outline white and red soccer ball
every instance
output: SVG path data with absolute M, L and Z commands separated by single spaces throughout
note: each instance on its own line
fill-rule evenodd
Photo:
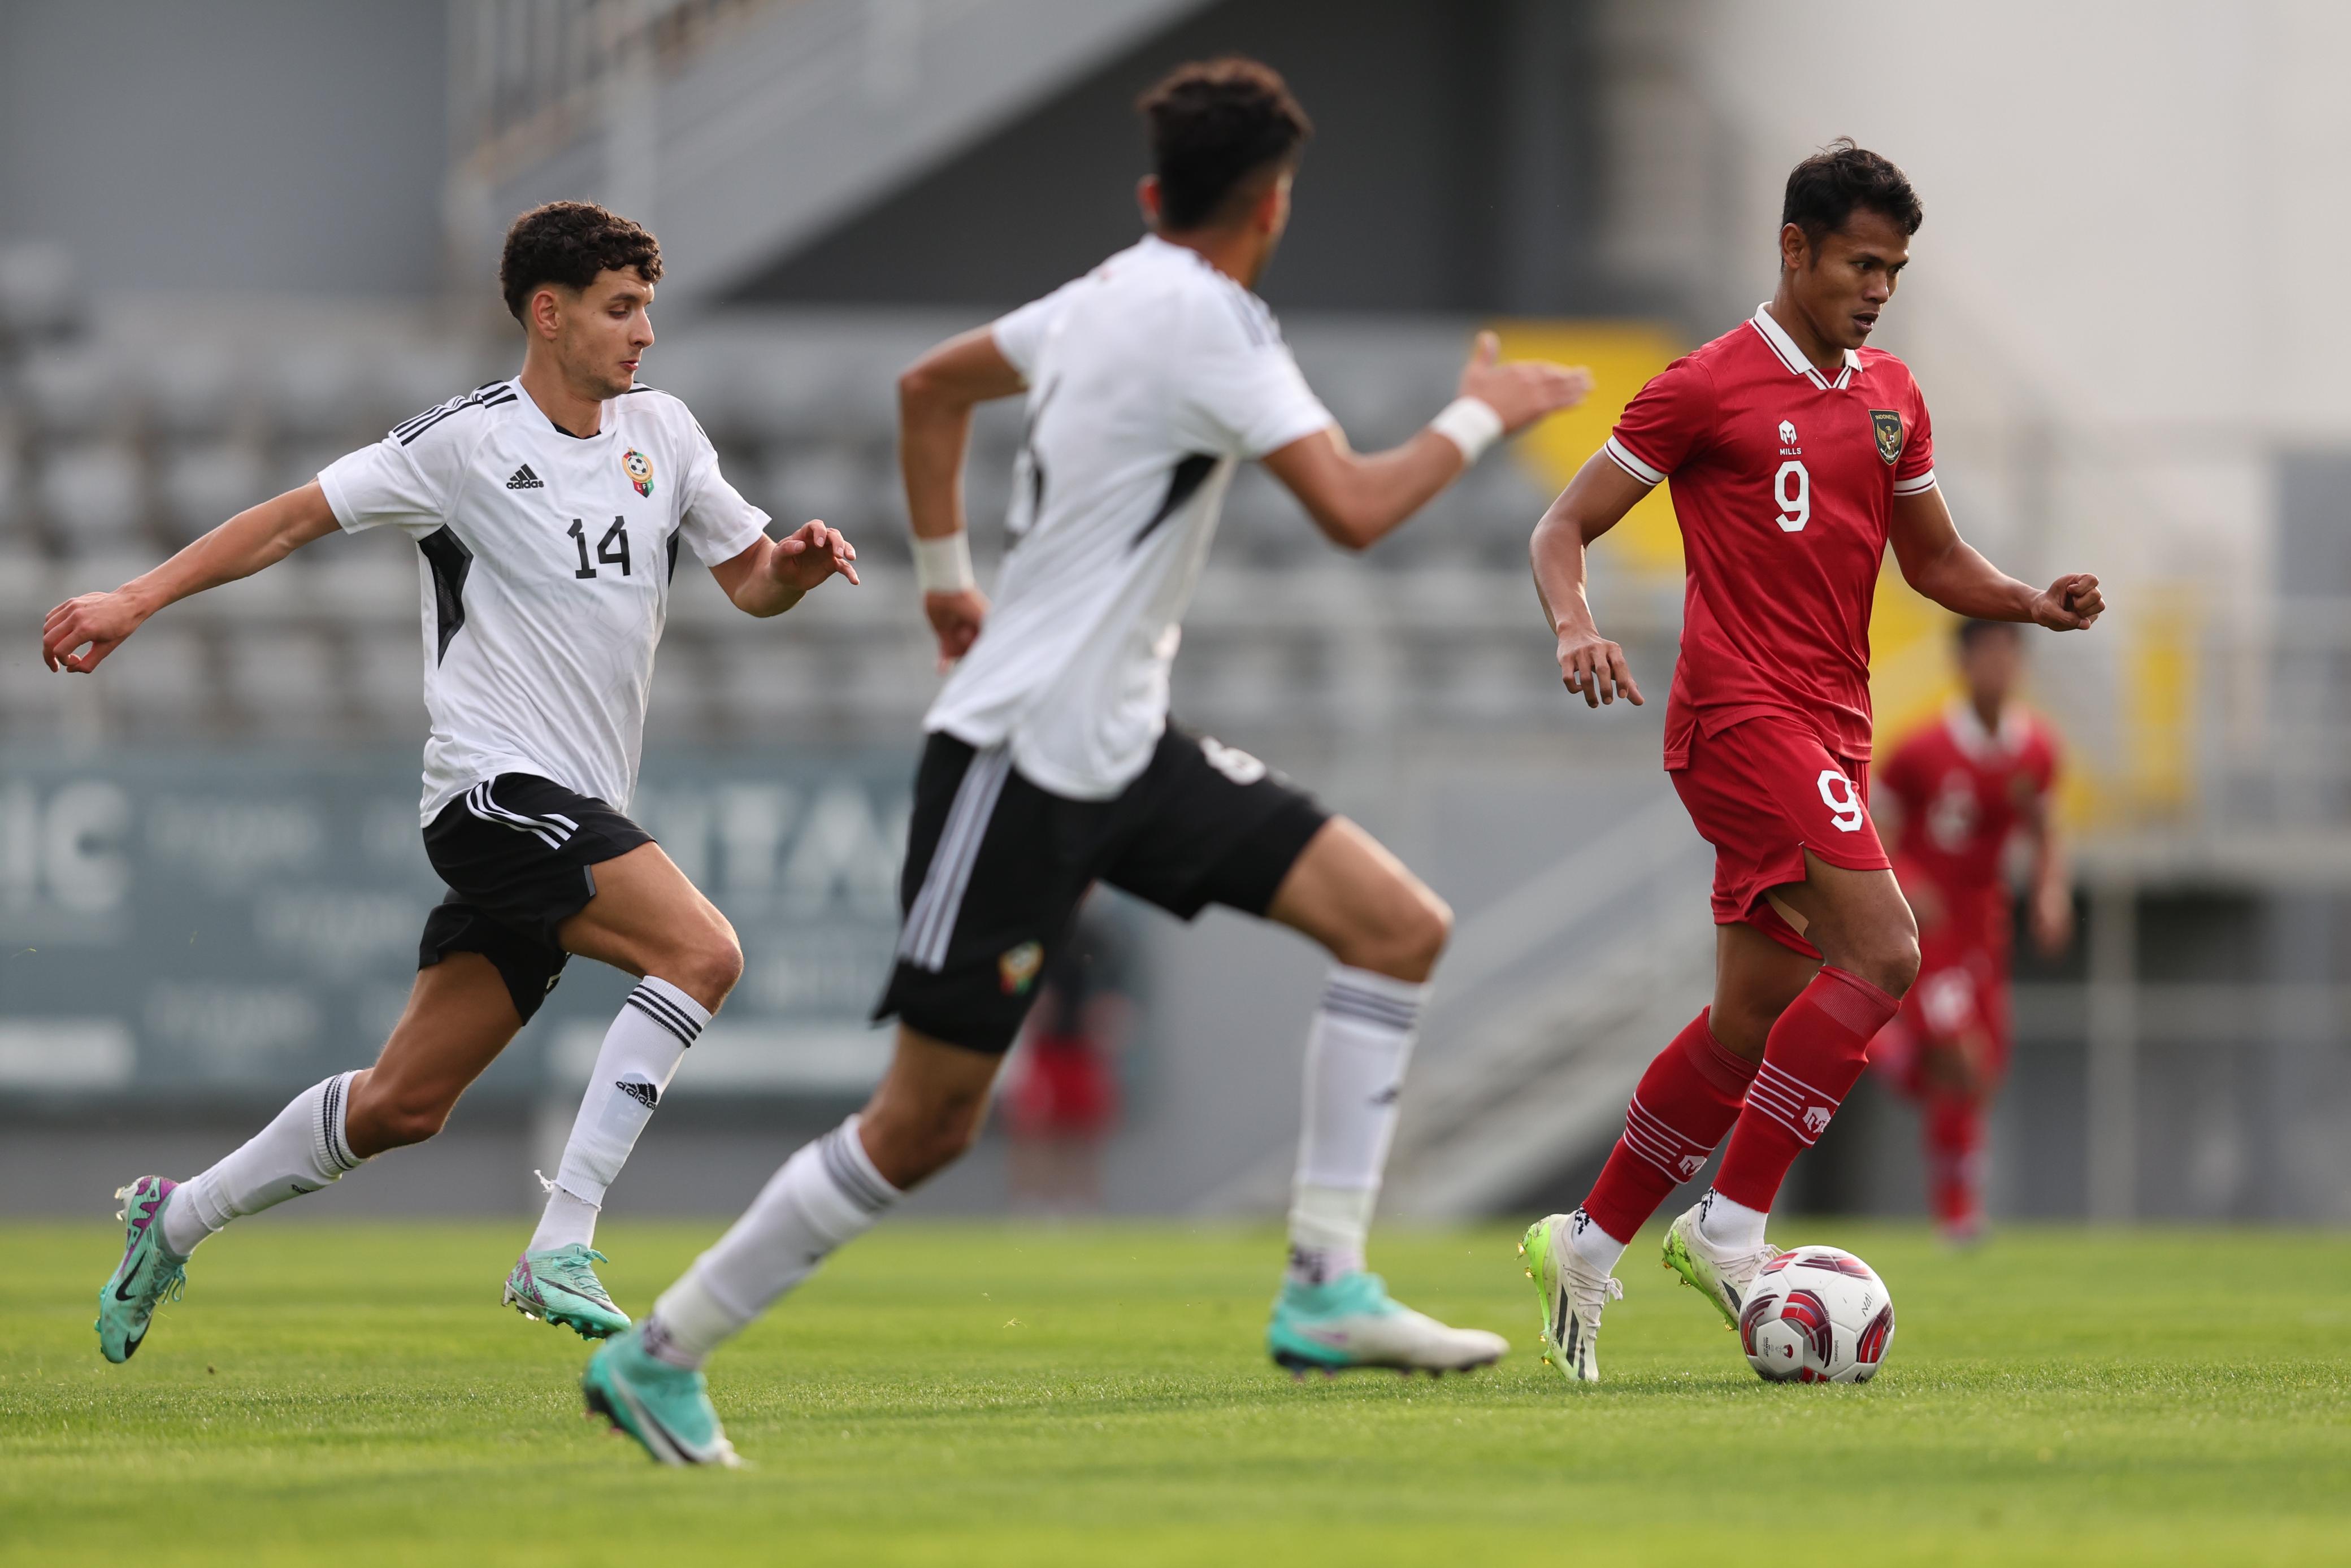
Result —
M 1773 1382 L 1865 1382 L 1876 1375 L 1890 1345 L 1895 1329 L 1894 1310 L 1885 1283 L 1863 1260 L 1834 1247 L 1807 1245 L 1782 1254 L 1767 1263 L 1750 1289 L 1738 1325 L 1742 1349 L 1758 1375 Z

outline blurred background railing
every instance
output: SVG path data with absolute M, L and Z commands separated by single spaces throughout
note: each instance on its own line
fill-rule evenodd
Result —
M 2035 639 L 2032 697 L 2064 735 L 2085 935 L 2064 960 L 2022 965 L 2017 1075 L 1993 1131 L 1996 1212 L 2338 1217 L 2351 1211 L 2344 894 L 2351 886 L 2350 398 L 2333 373 L 2339 324 L 2171 330 L 2168 313 L 2215 280 L 2181 255 L 2141 165 L 2223 183 L 2251 145 L 2312 172 L 2351 151 L 2351 127 L 2294 74 L 2346 37 L 2324 12 L 2278 0 L 2228 24 L 2184 2 L 2147 7 L 2137 66 L 2079 66 L 2057 95 L 2022 61 L 1890 21 L 1908 87 L 1844 83 L 1826 101 L 1771 91 L 1834 14 L 1798 7 L 1777 28 L 1709 0 L 1366 0 L 1340 31 L 1311 0 L 457 0 L 444 11 L 335 11 L 289 33 L 261 5 L 142 6 L 129 36 L 62 2 L 20 5 L 21 56 L 109 55 L 74 94 L 27 75 L 0 198 L 0 1209 L 82 1205 L 152 1149 L 204 1151 L 323 1063 L 364 1061 L 403 987 L 431 884 L 412 836 L 420 665 L 415 559 L 394 538 L 338 539 L 156 621 L 91 681 L 54 678 L 33 657 L 39 616 L 67 593 L 112 584 L 421 408 L 513 368 L 517 349 L 489 284 L 504 224 L 530 201 L 590 195 L 650 220 L 669 256 L 645 377 L 694 406 L 737 486 L 782 521 L 823 516 L 858 540 L 869 580 L 767 624 L 735 615 L 701 575 L 683 573 L 656 678 L 642 813 L 745 932 L 751 971 L 616 1201 L 723 1209 L 879 1063 L 862 1010 L 888 937 L 905 765 L 936 677 L 913 599 L 893 449 L 893 375 L 926 344 L 1054 285 L 1133 235 L 1131 98 L 1171 60 L 1241 48 L 1285 68 L 1321 125 L 1268 294 L 1313 382 L 1360 447 L 1398 440 L 1447 398 L 1470 331 L 1595 367 L 1595 402 L 1488 462 L 1395 539 L 1358 559 L 1334 553 L 1262 474 L 1238 481 L 1177 666 L 1178 715 L 1289 769 L 1383 834 L 1462 915 L 1399 1147 L 1393 1207 L 1421 1215 L 1500 1211 L 1571 1195 L 1604 1151 L 1630 1077 L 1706 992 L 1705 856 L 1656 771 L 1661 705 L 1680 622 L 1680 550 L 1667 498 L 1649 501 L 1599 550 L 1592 597 L 1653 699 L 1593 715 L 1562 701 L 1522 564 L 1526 529 L 1645 378 L 1766 293 L 1780 178 L 1803 150 L 1849 130 L 1903 161 L 1930 215 L 1886 332 L 1928 391 L 1943 486 L 1971 539 L 2022 576 L 2098 570 L 2117 608 L 2091 637 Z M 1295 1050 L 1319 966 L 1302 946 L 1214 915 L 1192 931 L 1125 909 L 1142 958 L 1124 1123 L 1107 1145 L 1103 1197 L 1121 1209 L 1261 1208 L 1275 1200 L 1295 1119 Z M 578 1072 L 578 1040 L 618 998 L 580 965 L 428 1160 L 351 1200 L 420 1208 L 512 1206 Z M 1814 1207 L 1904 1209 L 1918 1189 L 1907 1111 L 1865 1089 L 1801 1173 Z M 1928 721 L 1949 695 L 1949 621 L 1887 577 L 1873 631 L 1882 735 Z M 2283 141 L 2260 105 L 2183 127 L 2161 85 L 2252 37 L 2304 121 Z M 1019 415 L 995 407 L 978 421 L 968 489 L 984 576 L 992 567 Z M 2124 193 L 2096 212 L 2031 148 L 2151 149 L 2102 163 Z M 987 1207 L 1007 1191 L 994 1149 L 928 1201 Z M 2096 289 L 2024 258 L 2042 241 L 2098 247 Z M 2294 255 L 2333 255 L 2332 219 L 2286 204 Z M 2011 95 L 2017 142 L 1982 145 L 1986 82 Z

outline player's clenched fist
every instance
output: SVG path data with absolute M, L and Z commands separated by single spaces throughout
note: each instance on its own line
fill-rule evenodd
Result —
M 1502 420 L 1505 432 L 1514 434 L 1548 414 L 1575 406 L 1590 392 L 1594 381 L 1587 369 L 1539 361 L 1499 362 L 1499 342 L 1494 332 L 1479 332 L 1459 382 L 1459 394 L 1487 402 Z
M 2069 574 L 2057 579 L 2048 590 L 2034 599 L 2032 617 L 2040 626 L 2055 631 L 2080 630 L 2088 628 L 2106 608 L 2096 577 L 2089 574 Z
M 937 639 L 940 668 L 943 672 L 963 658 L 978 636 L 988 609 L 988 600 L 975 587 L 954 591 L 927 591 L 924 596 L 925 612 Z
M 1562 628 L 1559 634 L 1557 658 L 1567 690 L 1581 695 L 1591 707 L 1613 703 L 1620 695 L 1635 706 L 1642 706 L 1644 701 L 1633 679 L 1620 646 L 1588 631 L 1573 631 Z
M 50 670 L 89 674 L 139 626 L 142 619 L 118 591 L 83 594 L 53 608 L 45 620 L 43 637 L 44 660 Z M 87 653 L 76 652 L 87 646 Z

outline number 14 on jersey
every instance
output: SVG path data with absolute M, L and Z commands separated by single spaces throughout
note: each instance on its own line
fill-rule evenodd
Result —
M 617 566 L 623 576 L 631 575 L 631 557 L 629 538 L 624 517 L 615 517 L 611 524 L 596 544 L 594 556 L 591 561 L 585 523 L 575 517 L 567 534 L 575 545 L 579 555 L 575 579 L 592 580 L 598 576 L 598 565 Z

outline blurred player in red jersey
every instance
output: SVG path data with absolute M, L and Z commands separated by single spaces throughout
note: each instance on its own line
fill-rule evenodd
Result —
M 1885 816 L 1896 840 L 1896 872 L 1918 924 L 1920 971 L 1898 1015 L 1872 1045 L 1872 1061 L 1921 1106 L 1932 1207 L 1944 1237 L 1959 1244 L 1976 1240 L 1982 1225 L 1982 1152 L 1984 1114 L 2007 1067 L 2011 1038 L 2009 992 L 2012 922 L 2003 860 L 2020 836 L 2031 846 L 2030 926 L 2036 947 L 2053 956 L 2072 939 L 2074 909 L 2064 854 L 2047 808 L 2060 763 L 2057 743 L 2043 722 L 2011 699 L 2022 668 L 2022 637 L 2011 623 L 1970 619 L 1959 629 L 1959 662 L 1967 694 L 1896 748 L 1879 776 L 1896 810 Z
M 1906 177 L 1884 158 L 1842 141 L 1798 164 L 1786 183 L 1776 293 L 1748 321 L 1667 367 L 1635 396 L 1604 450 L 1590 459 L 1534 528 L 1530 555 L 1566 687 L 1591 705 L 1643 700 L 1618 645 L 1601 637 L 1584 594 L 1586 549 L 1668 477 L 1687 561 L 1684 634 L 1667 710 L 1665 765 L 1698 831 L 1716 848 L 1717 984 L 1713 1000 L 1646 1071 L 1621 1137 L 1583 1207 L 1531 1227 L 1524 1251 L 1543 1296 L 1545 1356 L 1573 1380 L 1597 1379 L 1593 1343 L 1624 1247 L 1677 1186 L 1696 1175 L 1727 1133 L 1730 1139 L 1712 1190 L 1668 1228 L 1665 1260 L 1735 1324 L 1749 1285 L 1771 1256 L 1765 1221 L 1787 1169 L 1826 1126 L 1920 966 L 1914 919 L 1868 817 L 1870 605 L 1888 543 L 1912 589 L 1966 617 L 2085 629 L 2105 608 L 2095 577 L 2067 574 L 2042 591 L 2002 574 L 1959 538 L 1935 479 L 1928 412 L 1907 367 L 1889 353 L 1863 348 L 1894 292 L 1923 211 Z

